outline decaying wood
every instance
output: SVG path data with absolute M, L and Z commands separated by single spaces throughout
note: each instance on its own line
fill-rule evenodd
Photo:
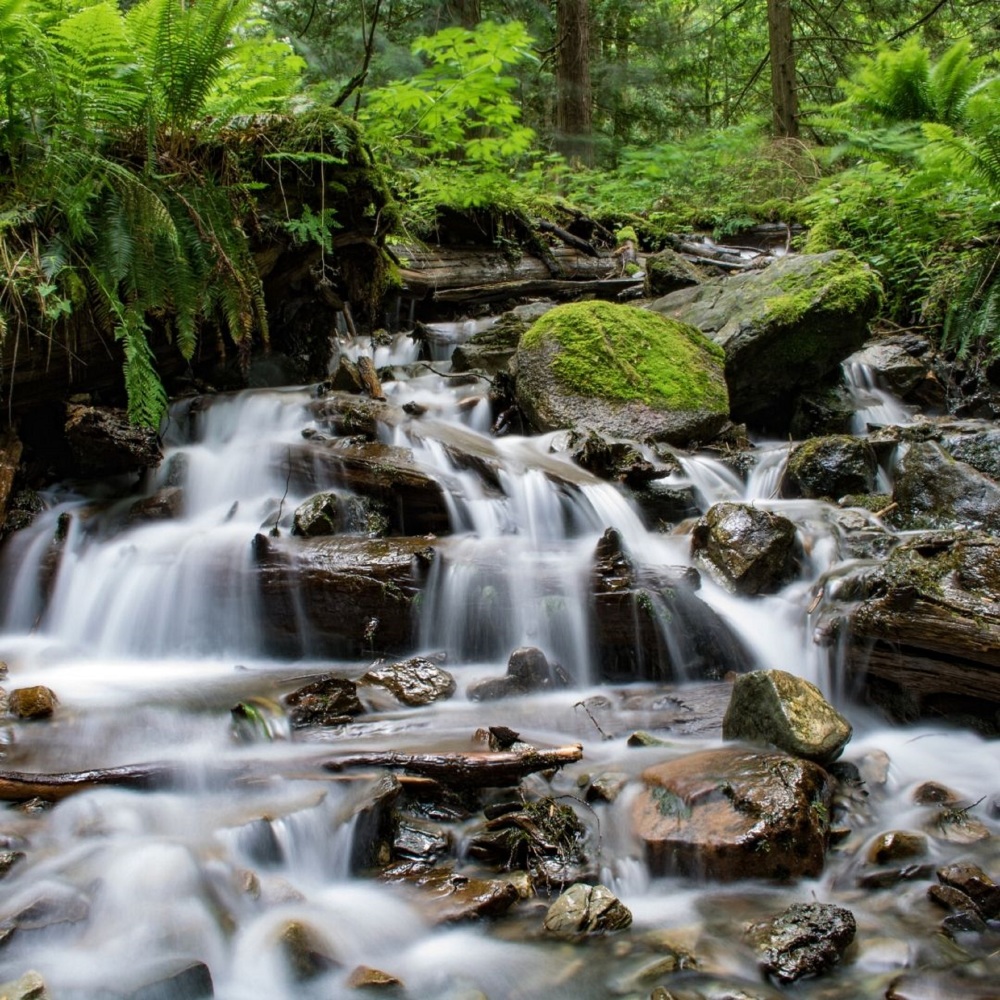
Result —
M 435 302 L 456 302 L 481 303 L 506 299 L 542 295 L 557 297 L 569 296 L 574 297 L 591 294 L 604 298 L 615 298 L 624 291 L 643 286 L 643 277 L 618 277 L 593 280 L 571 280 L 549 279 L 504 282 L 445 289 L 435 292 L 432 297 Z
M 178 767 L 164 763 L 149 763 L 102 769 L 63 773 L 36 774 L 16 771 L 0 771 L 0 801 L 26 801 L 30 799 L 60 800 L 70 795 L 104 786 L 113 786 L 146 789 L 162 788 L 169 785 L 177 779 L 180 772 Z
M 385 399 L 379 378 L 371 358 L 362 354 L 357 360 L 356 365 L 359 376 L 366 390 L 372 399 L 381 400 Z
M 539 220 L 536 227 L 542 232 L 549 232 L 568 246 L 573 247 L 591 257 L 598 257 L 602 255 L 589 242 L 546 220 Z
M 581 744 L 574 744 L 549 750 L 448 752 L 433 754 L 411 754 L 393 751 L 356 753 L 324 761 L 323 766 L 326 770 L 339 771 L 362 767 L 374 767 L 405 771 L 418 776 L 434 779 L 444 785 L 465 789 L 516 786 L 526 775 L 563 766 L 581 760 L 584 752 Z

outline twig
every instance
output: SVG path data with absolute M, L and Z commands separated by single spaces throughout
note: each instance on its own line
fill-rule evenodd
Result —
M 590 710 L 586 702 L 582 700 L 574 704 L 573 708 L 578 708 L 582 707 L 597 730 L 600 734 L 603 740 L 609 740 L 613 738 L 604 731 Z
M 279 503 L 279 507 L 274 524 L 269 534 L 272 537 L 279 537 L 279 530 L 278 526 L 283 512 L 283 504 L 288 494 L 292 472 L 292 459 L 291 448 L 289 448 L 287 455 L 287 472 L 285 489 Z

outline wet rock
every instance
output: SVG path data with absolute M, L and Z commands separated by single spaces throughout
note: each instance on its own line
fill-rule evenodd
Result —
M 18 979 L 0 985 L 0 996 L 5 1000 L 50 1000 L 50 995 L 47 990 L 45 983 L 41 975 L 34 971 L 28 971 Z
M 943 442 L 945 448 L 954 459 L 971 467 L 994 480 L 1000 480 L 1000 429 L 992 428 L 981 432 L 948 438 Z
M 988 919 L 1000 918 L 1000 886 L 990 876 L 977 866 L 967 862 L 951 863 L 937 870 L 937 877 L 942 884 L 960 890 L 973 900 L 981 913 Z
M 858 578 L 859 586 L 843 618 L 833 628 L 847 637 L 846 662 L 849 675 L 857 681 L 863 679 L 867 697 L 892 717 L 904 722 L 931 715 L 973 725 L 987 733 L 996 732 L 1000 693 L 1000 540 L 973 532 L 938 532 L 910 538 L 895 548 L 881 567 Z
M 929 900 L 944 909 L 954 912 L 963 912 L 968 911 L 979 913 L 978 908 L 973 900 L 965 893 L 951 885 L 933 884 L 927 889 L 927 896 Z
M 887 784 L 891 765 L 891 759 L 885 751 L 877 749 L 866 752 L 858 761 L 857 765 L 859 774 L 863 782 L 868 786 L 876 788 L 882 788 Z
M 626 929 L 632 925 L 632 913 L 606 886 L 577 884 L 566 891 L 550 906 L 544 919 L 544 929 L 555 937 L 574 938 L 580 935 L 606 933 Z
M 857 884 L 860 888 L 868 890 L 880 890 L 892 888 L 903 882 L 916 881 L 922 881 L 930 877 L 933 871 L 933 866 L 929 864 L 912 864 L 906 866 L 867 873 L 857 878 Z
M 398 978 L 380 970 L 359 964 L 351 973 L 346 982 L 346 986 L 351 989 L 364 990 L 376 990 L 383 991 L 403 987 L 403 982 Z
M 20 851 L 6 849 L 0 851 L 0 878 L 5 878 L 15 864 L 21 861 L 25 858 L 25 854 Z
M 597 660 L 602 679 L 616 684 L 646 680 L 660 681 L 722 678 L 729 670 L 747 670 L 753 659 L 727 622 L 695 594 L 701 582 L 697 571 L 687 567 L 637 568 L 623 547 L 619 532 L 609 528 L 597 545 L 591 577 L 593 618 L 597 648 Z
M 889 864 L 921 856 L 926 853 L 928 844 L 926 838 L 923 834 L 906 831 L 890 831 L 879 834 L 869 847 L 866 856 L 870 863 L 880 865 Z
M 132 424 L 123 410 L 70 404 L 67 408 L 67 420 L 63 428 L 76 473 L 89 477 L 111 476 L 157 466 L 162 457 L 156 431 Z
M 350 721 L 351 717 L 363 713 L 364 709 L 357 695 L 357 684 L 349 679 L 326 676 L 297 689 L 284 697 L 284 703 L 291 709 L 290 720 L 293 727 L 338 725 Z
M 21 458 L 23 446 L 20 440 L 11 428 L 6 428 L 0 435 L 0 529 L 6 529 L 6 521 L 8 509 L 12 495 L 15 477 L 17 473 Z
M 966 845 L 988 839 L 992 834 L 988 827 L 979 819 L 971 815 L 969 809 L 957 807 L 940 811 L 924 824 L 924 829 L 937 839 L 953 844 Z
M 828 835 L 832 780 L 817 764 L 776 753 L 756 753 L 732 748 L 695 753 L 648 769 L 642 775 L 645 787 L 632 806 L 632 826 L 644 846 L 651 869 L 658 874 L 671 872 L 724 881 L 746 878 L 789 878 L 818 875 L 822 871 Z
M 333 955 L 327 943 L 316 930 L 298 920 L 286 922 L 279 933 L 278 946 L 285 960 L 290 976 L 299 983 L 308 982 L 338 967 L 340 964 Z
M 702 279 L 695 267 L 676 251 L 671 249 L 664 249 L 654 254 L 648 255 L 645 260 L 645 279 L 644 294 L 648 297 L 661 297 L 678 290 L 700 284 Z
M 839 382 L 835 385 L 822 385 L 804 390 L 797 400 L 788 429 L 790 438 L 797 440 L 829 435 L 845 435 L 851 432 L 855 413 L 857 408 L 856 400 L 843 384 Z
M 647 529 L 663 531 L 689 518 L 699 516 L 700 510 L 696 493 L 692 486 L 674 487 L 659 483 L 655 483 L 648 486 L 633 490 L 632 498 L 642 513 Z
M 793 982 L 805 976 L 819 975 L 838 963 L 856 935 L 856 924 L 853 914 L 847 909 L 830 904 L 812 903 L 808 904 L 794 904 L 781 914 L 771 919 L 753 925 L 748 929 L 747 936 L 757 954 L 762 969 L 784 983 Z
M 8 699 L 8 711 L 13 715 L 19 718 L 28 720 L 46 718 L 53 714 L 58 703 L 58 699 L 53 691 L 47 687 L 39 685 L 26 688 L 16 689 L 10 692 Z
M 376 686 L 385 689 L 399 701 L 408 706 L 423 706 L 439 700 L 450 698 L 456 691 L 454 676 L 424 657 L 414 657 L 409 659 L 389 664 L 380 664 L 368 670 L 360 679 L 359 683 Z
M 401 865 L 384 871 L 381 877 L 388 881 L 401 881 L 418 889 L 417 903 L 434 924 L 451 924 L 501 915 L 519 900 L 518 889 L 508 880 L 475 878 L 444 869 L 427 870 L 419 866 Z
M 747 504 L 724 502 L 715 504 L 696 525 L 692 533 L 692 551 L 699 563 L 711 572 L 729 590 L 749 595 L 773 592 L 793 578 L 797 570 L 797 546 L 795 525 L 787 518 Z
M 182 997 L 186 1000 L 204 1000 L 215 996 L 213 981 L 209 967 L 200 961 L 175 962 L 168 960 L 156 968 L 145 971 L 146 984 L 124 995 L 127 1000 L 177 1000 Z
M 512 652 L 508 661 L 507 672 L 503 677 L 487 679 L 471 684 L 466 692 L 470 700 L 487 701 L 557 687 L 565 687 L 569 679 L 561 668 L 550 664 L 542 651 L 534 647 L 520 647 Z
M 920 385 L 931 371 L 932 347 L 929 337 L 916 333 L 874 338 L 845 360 L 845 367 L 855 364 L 863 364 L 874 372 L 880 384 L 900 397 L 905 397 Z
M 291 657 L 304 655 L 307 647 L 302 634 L 307 634 L 309 655 L 330 657 L 359 656 L 374 649 L 392 651 L 411 646 L 414 624 L 413 599 L 421 590 L 426 573 L 436 552 L 423 538 L 364 539 L 347 535 L 309 539 L 273 539 L 260 534 L 255 538 L 256 574 L 261 597 L 260 608 L 261 628 L 268 651 Z
M 345 355 L 341 355 L 336 369 L 329 380 L 329 386 L 332 390 L 354 394 L 360 394 L 364 392 L 365 388 L 356 364 Z
M 129 524 L 156 522 L 166 520 L 172 520 L 180 516 L 183 508 L 184 494 L 183 490 L 177 486 L 167 486 L 150 496 L 137 501 L 130 506 L 126 519 Z
M 366 872 L 387 864 L 391 857 L 396 825 L 394 809 L 402 792 L 402 784 L 392 773 L 387 773 L 373 782 L 359 801 L 352 814 L 354 829 L 350 848 L 349 867 L 353 873 Z
M 31 526 L 38 514 L 44 510 L 44 503 L 36 491 L 29 489 L 23 489 L 14 494 L 9 500 L 5 517 L 0 526 L 0 539 L 4 538 L 13 532 Z
M 666 441 L 685 447 L 712 439 L 727 422 L 729 408 L 720 349 L 690 326 L 645 310 L 599 301 L 560 305 L 538 320 L 522 338 L 517 353 L 517 402 L 533 427 L 542 432 L 570 427 L 591 429 L 615 439 Z
M 586 433 L 571 432 L 569 442 L 570 455 L 576 463 L 602 479 L 624 483 L 633 488 L 640 487 L 654 480 L 668 476 L 672 470 L 665 467 L 658 467 L 644 457 L 632 443 L 625 441 L 610 441 L 595 432 L 591 431 Z
M 831 498 L 835 499 L 846 495 L 871 493 L 875 486 L 878 463 L 874 450 L 866 440 L 845 435 L 832 435 L 812 439 L 797 446 L 791 452 L 780 484 L 780 492 L 783 497 Z
M 913 792 L 912 797 L 913 802 L 920 805 L 933 805 L 937 804 L 949 806 L 956 806 L 963 799 L 955 791 L 937 782 L 930 781 L 921 783 Z
M 318 494 L 308 499 L 295 510 L 293 517 L 293 533 L 300 536 L 311 537 L 336 534 L 343 529 L 344 517 L 341 500 L 336 494 L 327 492 Z
M 394 857 L 406 860 L 431 864 L 450 851 L 451 839 L 448 833 L 441 826 L 409 817 L 401 817 L 397 823 L 392 846 Z
M 652 309 L 697 327 L 723 348 L 733 419 L 777 432 L 787 428 L 797 391 L 809 388 L 836 371 L 843 359 L 861 346 L 880 299 L 878 278 L 845 250 L 816 255 L 788 255 L 760 271 L 748 272 L 673 293 L 653 303 Z
M 519 342 L 528 325 L 521 317 L 513 313 L 505 313 L 493 326 L 475 334 L 464 343 L 457 346 L 452 354 L 452 371 L 458 373 L 476 370 L 491 375 L 507 371 L 511 360 L 516 353 Z
M 808 681 L 781 670 L 766 670 L 747 673 L 737 677 L 734 683 L 730 703 L 723 724 L 723 739 L 768 743 L 791 754 L 824 764 L 839 757 L 852 734 L 851 724 L 826 701 L 819 689 Z
M 987 925 L 980 915 L 970 910 L 952 913 L 941 921 L 941 926 L 945 933 L 952 937 L 966 933 L 983 934 L 988 930 Z
M 607 772 L 593 777 L 586 791 L 586 801 L 591 802 L 599 801 L 601 802 L 612 803 L 616 801 L 629 780 L 628 775 L 621 772 Z

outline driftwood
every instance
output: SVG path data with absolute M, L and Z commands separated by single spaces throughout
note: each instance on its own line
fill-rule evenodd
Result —
M 357 359 L 356 365 L 358 374 L 365 389 L 371 398 L 377 400 L 384 400 L 385 398 L 378 375 L 375 369 L 373 361 L 370 357 L 363 355 Z
M 322 766 L 327 770 L 338 771 L 361 767 L 400 770 L 425 778 L 431 778 L 444 785 L 466 789 L 516 786 L 526 775 L 563 766 L 583 759 L 583 745 L 576 744 L 549 750 L 447 752 L 434 754 L 411 754 L 393 751 L 356 753 L 325 761 Z
M 411 772 L 400 779 L 413 785 L 434 781 L 441 785 L 468 789 L 512 786 L 529 774 L 557 768 L 583 759 L 582 744 L 545 750 L 450 752 L 431 754 L 410 754 L 392 751 L 347 753 L 334 758 L 324 757 L 311 763 L 319 764 L 324 771 L 337 772 L 359 768 L 400 770 Z M 101 769 L 61 773 L 36 773 L 0 770 L 0 801 L 25 801 L 36 798 L 54 801 L 82 792 L 108 786 L 152 790 L 174 786 L 190 773 L 183 765 L 164 762 L 154 762 Z M 255 770 L 251 765 L 236 763 L 212 768 L 221 780 L 254 778 Z M 315 778 L 299 761 L 290 764 L 288 777 Z M 274 764 L 259 765 L 261 778 L 274 776 Z
M 539 220 L 536 227 L 542 232 L 549 232 L 567 245 L 577 249 L 591 257 L 598 257 L 602 255 L 589 242 L 546 220 Z
M 481 303 L 506 299 L 542 295 L 557 297 L 569 296 L 574 297 L 590 294 L 603 298 L 615 298 L 624 291 L 643 286 L 643 277 L 625 278 L 618 277 L 593 280 L 570 280 L 548 279 L 504 282 L 445 289 L 435 292 L 432 297 L 435 302 L 456 302 Z

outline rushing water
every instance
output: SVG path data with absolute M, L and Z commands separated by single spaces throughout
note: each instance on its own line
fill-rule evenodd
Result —
M 385 382 L 390 404 L 419 403 L 424 417 L 385 424 L 384 440 L 411 449 L 418 464 L 445 486 L 454 534 L 427 581 L 413 650 L 446 651 L 460 690 L 453 700 L 418 710 L 379 709 L 318 740 L 293 740 L 269 699 L 326 669 L 357 676 L 363 664 L 276 660 L 262 656 L 261 610 L 252 572 L 254 535 L 288 530 L 290 515 L 312 489 L 297 488 L 287 470 L 290 451 L 312 424 L 309 390 L 263 390 L 173 406 L 161 468 L 123 500 L 120 484 L 62 486 L 46 495 L 47 512 L 7 544 L 0 573 L 4 602 L 0 653 L 10 665 L 10 688 L 45 683 L 61 700 L 52 722 L 11 725 L 3 732 L 6 768 L 54 773 L 155 761 L 174 767 L 176 782 L 161 792 L 105 788 L 79 793 L 52 807 L 9 808 L 0 835 L 27 856 L 7 875 L 0 904 L 0 929 L 17 916 L 17 931 L 0 939 L 0 981 L 37 968 L 55 998 L 202 996 L 204 979 L 178 980 L 173 993 L 147 989 L 195 960 L 209 967 L 215 996 L 232 999 L 354 996 L 346 979 L 359 964 L 398 975 L 412 998 L 644 997 L 657 982 L 673 982 L 683 996 L 770 995 L 739 935 L 745 922 L 799 900 L 841 901 L 858 917 L 858 943 L 837 973 L 795 989 L 808 997 L 882 996 L 889 979 L 908 969 L 961 965 L 982 978 L 991 962 L 940 937 L 920 880 L 884 893 L 854 887 L 866 843 L 884 829 L 920 828 L 927 819 L 910 795 L 921 780 L 943 781 L 971 801 L 996 788 L 1000 748 L 970 733 L 936 727 L 888 729 L 845 700 L 827 652 L 812 642 L 811 608 L 817 581 L 845 559 L 838 511 L 820 502 L 776 499 L 787 445 L 762 444 L 747 478 L 709 456 L 678 455 L 681 470 L 662 485 L 692 487 L 702 510 L 722 499 L 747 499 L 795 519 L 807 554 L 799 578 L 777 595 L 750 601 L 734 597 L 706 577 L 699 595 L 733 626 L 760 666 L 793 670 L 823 686 L 856 724 L 848 758 L 864 763 L 888 754 L 889 771 L 860 809 L 868 820 L 832 853 L 823 878 L 794 885 L 708 886 L 650 876 L 627 828 L 628 790 L 616 804 L 579 808 L 594 830 L 595 866 L 636 916 L 630 935 L 579 947 L 542 941 L 539 906 L 526 902 L 497 924 L 436 927 L 412 894 L 351 873 L 359 815 L 375 780 L 324 781 L 310 764 L 332 748 L 467 747 L 471 733 L 484 723 L 509 725 L 537 744 L 585 743 L 585 760 L 554 778 L 555 793 L 572 797 L 580 775 L 616 771 L 632 776 L 661 759 L 719 743 L 715 737 L 679 736 L 665 749 L 629 749 L 620 733 L 656 723 L 648 684 L 620 702 L 615 733 L 603 740 L 585 706 L 602 697 L 588 635 L 588 571 L 596 542 L 607 527 L 616 527 L 635 560 L 650 568 L 688 563 L 687 536 L 648 532 L 628 495 L 578 469 L 561 453 L 559 436 L 492 439 L 482 386 L 446 379 L 447 347 L 472 331 L 440 328 L 433 370 L 413 367 L 414 346 L 404 338 L 375 350 L 378 365 L 398 365 L 399 379 Z M 511 648 L 538 645 L 573 676 L 572 689 L 482 706 L 463 698 L 469 682 L 502 671 Z M 291 921 L 305 927 L 334 965 L 297 979 L 282 942 Z M 270 713 L 273 741 L 247 744 L 234 738 L 229 708 L 250 697 Z M 656 956 L 655 935 L 694 952 L 699 966 L 672 978 L 635 978 Z M 136 499 L 179 487 L 181 508 L 172 520 L 134 520 Z M 992 839 L 966 849 L 931 840 L 931 863 L 965 855 L 996 871 L 1000 857 Z M 883 399 L 868 385 L 862 408 L 865 423 L 909 418 Z M 454 459 L 465 450 L 497 470 L 491 484 Z M 370 343 L 351 343 L 344 353 L 372 352 Z

